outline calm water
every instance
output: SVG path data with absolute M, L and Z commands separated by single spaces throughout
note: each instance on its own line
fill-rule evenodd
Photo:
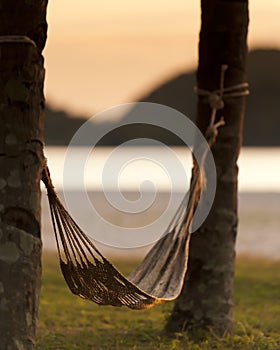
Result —
M 63 178 L 63 166 L 66 149 L 62 147 L 52 147 L 47 149 L 47 154 L 54 183 L 61 197 L 65 196 L 71 213 L 82 228 L 94 239 L 101 243 L 97 244 L 105 254 L 112 255 L 143 255 L 149 247 L 145 245 L 158 239 L 168 224 L 187 187 L 191 166 L 191 157 L 187 150 L 182 148 L 173 148 L 171 152 L 163 148 L 122 148 L 116 153 L 113 148 L 100 148 L 91 155 L 88 149 L 83 148 L 87 161 L 81 173 L 79 161 L 85 155 L 81 155 L 81 149 L 75 149 L 68 158 L 72 166 L 72 170 L 64 179 L 64 193 L 62 188 Z M 237 252 L 261 255 L 280 259 L 280 149 L 257 149 L 251 148 L 242 150 L 239 162 L 240 169 L 239 182 L 239 231 L 237 245 Z M 45 249 L 55 249 L 55 245 L 49 215 L 46 197 L 44 194 L 42 203 L 43 215 L 43 240 Z M 146 246 L 138 249 L 119 249 L 111 246 L 128 246 L 132 241 L 137 243 L 138 247 Z M 172 194 L 172 203 L 170 199 L 170 190 Z M 105 188 L 105 196 L 102 189 Z M 115 190 L 121 189 L 119 193 Z
M 120 188 L 124 190 L 138 190 L 141 183 L 149 181 L 155 184 L 157 190 L 170 190 L 170 184 L 172 184 L 172 189 L 176 191 L 184 191 L 189 180 L 192 163 L 190 153 L 187 148 L 179 147 L 168 148 L 164 147 L 123 147 L 116 149 L 109 147 L 102 147 L 98 148 L 91 153 L 91 149 L 86 147 L 80 147 L 72 148 L 70 152 L 66 153 L 67 147 L 47 147 L 46 152 L 53 180 L 57 189 L 61 189 L 64 182 L 64 189 L 71 190 L 79 190 L 83 188 L 85 183 L 88 190 L 100 190 L 104 185 L 107 189 L 116 190 L 113 184 L 117 175 Z M 244 192 L 280 192 L 280 148 L 243 148 L 239 158 L 239 191 Z M 63 180 L 65 155 L 71 168 Z M 174 169 L 182 171 L 182 173 L 174 173 Z M 81 181 L 81 170 L 85 181 Z M 84 162 L 80 161 L 83 156 L 87 160 Z M 76 168 L 82 164 L 82 169 Z

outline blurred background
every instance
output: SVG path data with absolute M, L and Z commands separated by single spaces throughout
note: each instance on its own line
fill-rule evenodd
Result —
M 95 2 L 88 0 L 80 2 L 50 1 L 48 8 L 48 41 L 44 52 L 46 71 L 45 94 L 47 103 L 45 123 L 45 138 L 50 166 L 57 189 L 63 191 L 63 167 L 66 149 L 73 135 L 87 119 L 104 110 L 120 104 L 138 101 L 156 102 L 170 106 L 182 112 L 191 119 L 195 119 L 196 97 L 193 92 L 198 55 L 198 44 L 200 25 L 200 2 L 180 0 L 155 2 L 144 0 L 136 3 L 127 0 Z M 240 159 L 239 201 L 240 221 L 237 252 L 280 258 L 280 218 L 278 214 L 280 206 L 280 120 L 279 111 L 280 75 L 280 2 L 276 0 L 255 0 L 250 2 L 248 77 L 251 93 L 247 100 L 244 134 L 244 144 Z M 132 228 L 150 224 L 164 213 L 170 197 L 170 178 L 160 171 L 151 179 L 151 173 L 155 173 L 154 162 L 150 160 L 145 163 L 131 161 L 127 171 L 120 176 L 120 185 L 126 198 L 134 202 L 139 196 L 139 187 L 143 181 L 150 180 L 155 184 L 157 195 L 147 190 L 141 194 L 149 197 L 149 205 L 136 215 L 119 210 L 111 205 L 102 191 L 102 183 L 93 174 L 88 180 L 87 190 L 92 204 L 97 203 L 100 215 L 112 224 L 112 232 L 106 233 L 115 235 L 119 227 Z M 81 194 L 84 189 L 76 185 L 74 175 L 73 181 L 64 191 L 77 208 L 74 216 L 85 230 L 98 231 L 98 222 L 90 222 L 91 209 L 84 206 Z M 102 170 L 114 147 L 127 139 L 124 129 L 105 138 L 96 156 L 93 168 Z M 90 130 L 94 134 L 100 134 L 109 126 L 113 131 L 115 120 L 129 116 L 105 112 L 103 119 L 97 117 Z M 172 147 L 180 162 L 186 165 L 186 184 L 188 180 L 191 162 L 178 140 L 169 135 L 163 137 Z M 45 197 L 43 195 L 43 225 L 45 249 L 54 249 L 54 244 Z M 163 150 L 159 144 L 152 152 L 148 144 L 143 149 L 143 156 L 152 154 L 156 161 Z M 179 201 L 186 188 L 185 184 L 176 183 L 176 193 Z M 90 138 L 79 146 L 92 147 Z M 109 253 L 124 254 L 121 250 L 111 248 Z M 123 152 L 130 152 L 132 161 L 135 156 L 130 146 Z M 136 250 L 142 254 L 145 249 Z M 119 189 L 111 189 L 112 194 Z

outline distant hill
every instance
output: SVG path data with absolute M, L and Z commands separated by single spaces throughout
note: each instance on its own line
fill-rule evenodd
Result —
M 44 131 L 45 135 L 45 141 L 46 145 L 68 145 L 71 139 L 80 126 L 87 120 L 84 116 L 76 117 L 71 116 L 62 110 L 56 110 L 47 105 L 45 111 L 45 127 Z
M 280 115 L 279 111 L 280 93 L 280 51 L 276 50 L 256 50 L 249 53 L 248 58 L 248 81 L 250 85 L 250 95 L 247 99 L 245 120 L 244 125 L 244 146 L 280 146 Z M 195 121 L 196 107 L 196 97 L 193 92 L 193 87 L 195 84 L 195 71 L 184 73 L 172 78 L 154 89 L 146 95 L 139 98 L 138 101 L 154 102 L 170 106 L 180 111 L 191 119 Z M 85 118 L 72 118 L 62 111 L 57 111 L 47 108 L 45 122 L 45 140 L 47 145 L 67 145 L 70 141 L 76 130 L 85 122 Z M 102 140 L 100 144 L 107 145 L 113 145 L 118 144 L 127 139 L 139 137 L 156 138 L 169 144 L 178 144 L 180 140 L 161 129 L 151 128 L 144 126 L 138 126 L 136 127 L 124 127 L 114 131 L 109 134 Z M 82 141 L 83 144 L 90 144 L 91 135 L 95 134 L 99 135 L 107 124 L 94 124 L 88 131 L 88 138 Z M 112 129 L 114 128 L 114 123 L 109 123 Z M 123 118 L 129 118 L 132 117 L 128 115 Z

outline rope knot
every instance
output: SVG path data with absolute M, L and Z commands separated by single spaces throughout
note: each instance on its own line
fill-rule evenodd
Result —
M 248 85 L 246 82 L 227 87 L 224 86 L 225 78 L 225 73 L 228 68 L 229 67 L 225 64 L 221 66 L 220 82 L 219 89 L 213 91 L 209 91 L 201 88 L 195 87 L 194 90 L 196 94 L 202 98 L 202 100 L 210 105 L 212 111 L 210 119 L 210 125 L 206 133 L 209 138 L 214 140 L 216 139 L 218 127 L 224 125 L 225 123 L 223 119 L 216 123 L 215 123 L 217 111 L 223 109 L 225 105 L 224 100 L 229 98 L 233 98 L 246 96 L 249 94 Z
M 219 110 L 224 108 L 224 102 L 221 95 L 218 95 L 218 94 L 214 92 L 209 94 L 208 101 L 211 108 L 214 109 Z

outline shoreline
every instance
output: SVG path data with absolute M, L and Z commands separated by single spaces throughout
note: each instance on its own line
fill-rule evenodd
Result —
M 280 218 L 279 214 L 280 202 L 280 194 L 276 193 L 247 193 L 241 192 L 238 199 L 239 205 L 239 224 L 236 247 L 237 255 L 248 255 L 265 257 L 275 259 L 280 259 Z M 121 211 L 116 210 L 112 205 L 106 203 L 106 199 L 102 193 L 94 191 L 88 193 L 89 198 L 93 198 L 97 204 L 98 210 L 106 220 L 112 221 L 109 228 L 108 235 L 114 235 L 119 234 L 120 228 L 126 227 L 128 232 L 139 226 L 146 225 L 151 225 L 158 216 L 163 215 L 170 194 L 166 193 L 158 193 L 155 202 L 148 209 L 141 213 L 133 213 L 127 214 Z M 135 256 L 140 258 L 145 255 L 152 245 L 147 245 L 140 248 L 128 248 L 122 249 L 109 246 L 102 243 L 98 243 L 90 233 L 100 230 L 103 235 L 102 226 L 94 225 L 90 222 L 91 213 L 90 208 L 85 207 L 79 191 L 73 191 L 68 193 L 72 198 L 76 211 L 69 210 L 71 214 L 86 233 L 92 238 L 101 252 L 108 256 L 128 258 Z M 42 229 L 43 251 L 56 251 L 54 235 L 52 229 L 46 195 L 42 195 Z M 124 195 L 130 200 L 136 200 L 139 195 L 135 192 L 125 192 Z M 178 205 L 183 193 L 178 193 L 173 195 L 178 197 L 177 199 Z M 167 210 L 165 214 L 167 218 L 164 222 L 168 223 L 168 219 L 171 215 Z M 103 236 L 97 235 L 97 241 L 103 240 Z M 58 196 L 63 200 L 63 195 L 59 191 Z

